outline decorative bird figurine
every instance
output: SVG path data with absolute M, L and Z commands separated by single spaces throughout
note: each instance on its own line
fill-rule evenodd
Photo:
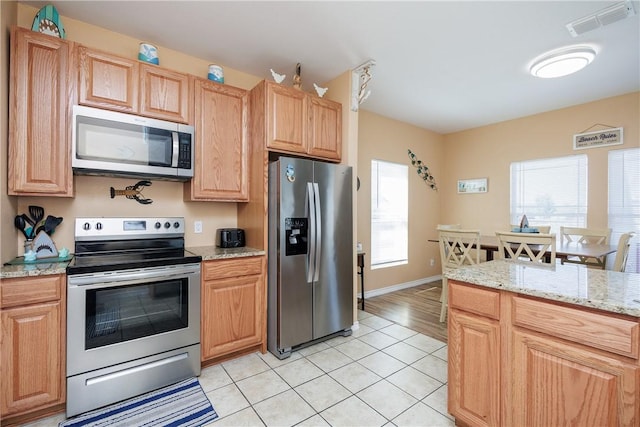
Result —
M 322 98 L 328 89 L 329 88 L 324 88 L 320 87 L 315 83 L 313 83 L 313 85 L 319 97 Z
M 277 73 L 272 69 L 270 69 L 272 75 L 275 82 L 277 83 L 281 83 L 286 77 L 286 75 Z
M 301 80 L 301 64 L 297 62 L 295 75 L 293 77 L 293 87 L 297 89 L 301 89 L 302 85 Z

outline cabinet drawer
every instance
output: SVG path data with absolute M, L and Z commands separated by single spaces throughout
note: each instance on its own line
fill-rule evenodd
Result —
M 2 280 L 0 285 L 1 301 L 2 308 L 43 302 L 60 300 L 62 291 L 63 279 L 63 275 L 52 275 L 50 276 L 30 277 L 26 278 L 6 279 Z
M 574 342 L 636 359 L 639 357 L 639 345 L 640 325 L 638 321 L 628 320 L 601 314 L 514 296 L 513 301 L 513 324 L 525 328 Z
M 211 280 L 223 278 L 235 277 L 261 274 L 262 270 L 262 257 L 245 257 L 227 260 L 217 260 L 204 262 L 202 267 L 203 271 L 203 280 Z
M 464 285 L 455 281 L 449 280 L 449 293 L 448 298 L 450 307 L 455 308 L 494 319 L 499 320 L 500 292 L 473 286 Z

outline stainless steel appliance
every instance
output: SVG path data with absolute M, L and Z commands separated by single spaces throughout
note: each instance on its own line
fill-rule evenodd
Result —
M 184 181 L 193 178 L 194 154 L 194 128 L 187 125 L 77 105 L 73 109 L 72 144 L 72 166 L 75 174 L 79 174 L 139 177 Z
M 294 158 L 281 157 L 269 165 L 269 220 L 268 325 L 268 350 L 281 359 L 288 357 L 293 350 L 336 334 L 350 335 L 353 318 L 353 260 L 354 248 L 352 234 L 352 167 Z
M 75 222 L 75 256 L 67 269 L 67 399 L 66 412 L 68 417 L 153 390 L 200 374 L 200 258 L 184 250 L 184 218 L 77 218 Z

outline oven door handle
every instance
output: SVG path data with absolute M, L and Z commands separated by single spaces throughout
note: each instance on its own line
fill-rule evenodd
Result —
M 92 275 L 69 276 L 67 281 L 70 288 L 75 287 L 83 287 L 100 288 L 134 284 L 147 282 L 151 279 L 171 280 L 177 278 L 186 278 L 200 275 L 200 271 L 186 271 L 183 270 L 175 272 L 165 273 L 158 271 L 147 271 L 120 273 L 116 273 Z

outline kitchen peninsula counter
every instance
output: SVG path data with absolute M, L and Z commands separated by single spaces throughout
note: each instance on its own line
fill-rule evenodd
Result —
M 516 261 L 495 260 L 485 263 L 445 272 L 448 282 L 448 410 L 459 424 L 473 426 L 569 425 L 593 426 L 600 425 L 638 426 L 640 421 L 640 381 L 640 274 L 614 272 L 591 269 L 576 264 L 534 265 Z
M 496 260 L 460 269 L 452 269 L 445 272 L 445 276 L 449 279 L 500 290 L 529 295 L 545 299 L 588 307 L 606 311 L 640 317 L 640 274 L 615 272 L 606 270 L 590 269 L 578 264 L 556 264 L 552 266 L 536 265 L 522 262 L 503 260 Z
M 265 255 L 266 251 L 248 247 L 230 248 L 221 248 L 214 246 L 200 246 L 198 247 L 190 247 L 184 248 L 190 253 L 201 256 L 203 261 L 222 259 L 226 259 L 257 256 Z

